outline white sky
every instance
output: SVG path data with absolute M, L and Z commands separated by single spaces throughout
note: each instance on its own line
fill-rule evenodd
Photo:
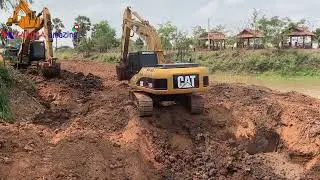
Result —
M 44 6 L 48 7 L 53 17 L 58 17 L 63 20 L 66 27 L 65 31 L 70 31 L 74 22 L 74 18 L 79 15 L 83 15 L 87 16 L 91 19 L 92 23 L 96 23 L 102 20 L 108 20 L 112 27 L 116 28 L 118 36 L 120 36 L 123 10 L 125 6 L 130 5 L 136 11 L 155 26 L 158 24 L 163 23 L 169 20 L 178 26 L 182 30 L 191 32 L 191 27 L 197 25 L 207 27 L 208 18 L 210 18 L 211 27 L 220 24 L 225 25 L 227 29 L 234 33 L 245 27 L 249 24 L 248 21 L 252 13 L 253 8 L 259 9 L 261 13 L 271 16 L 277 15 L 283 17 L 287 16 L 295 20 L 306 18 L 309 22 L 310 29 L 313 29 L 320 25 L 320 16 L 318 15 L 320 4 L 320 0 L 267 0 L 269 1 L 261 0 L 92 0 L 88 1 L 74 0 L 34 0 L 34 4 L 30 7 L 39 13 Z M 65 39 L 58 41 L 58 45 L 72 45 L 71 39 Z M 10 14 L 5 12 L 1 12 L 0 21 L 5 22 Z

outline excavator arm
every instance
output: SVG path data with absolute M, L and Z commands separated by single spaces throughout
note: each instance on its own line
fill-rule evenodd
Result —
M 37 35 L 40 30 L 42 29 L 44 30 L 45 46 L 46 55 L 45 56 L 47 61 L 51 61 L 53 58 L 53 47 L 52 42 L 53 44 L 52 33 L 52 25 L 51 16 L 48 8 L 45 7 L 41 13 L 39 13 L 40 21 L 40 25 L 36 27 L 34 27 L 33 31 L 29 34 L 33 35 Z M 33 36 L 38 38 L 40 36 Z M 31 37 L 26 37 L 29 38 Z
M 45 7 L 42 12 L 41 27 L 40 25 L 39 29 L 36 29 L 36 31 L 40 31 L 38 30 L 42 28 L 44 29 L 45 38 L 46 50 L 46 59 L 48 60 L 52 60 L 53 58 L 53 47 L 52 42 L 53 44 L 52 33 L 52 25 L 51 16 L 48 8 Z
M 133 12 L 129 7 L 127 7 L 124 13 L 123 20 L 123 24 L 122 45 L 122 60 L 124 64 L 126 61 L 129 49 L 129 45 L 131 30 L 135 33 L 146 42 L 148 50 L 157 52 L 158 60 L 158 64 L 162 64 L 166 63 L 166 62 L 163 51 L 161 41 L 157 33 L 156 29 L 140 16 L 137 12 Z M 136 19 L 132 18 L 135 17 Z

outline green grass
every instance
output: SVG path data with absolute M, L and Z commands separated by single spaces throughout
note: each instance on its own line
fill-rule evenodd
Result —
M 83 59 L 96 61 L 100 61 L 108 63 L 116 63 L 119 61 L 120 53 L 116 53 L 106 52 L 108 53 L 91 52 L 89 56 L 84 58 L 83 57 L 79 58 L 81 54 L 82 53 L 79 53 L 73 49 L 69 49 L 60 49 L 55 52 L 55 57 L 56 57 L 60 60 L 66 60 L 79 59 Z
M 88 59 L 93 60 L 100 61 L 108 63 L 117 63 L 119 60 L 120 54 L 118 53 L 98 53 L 94 54 L 89 57 L 88 58 Z
M 0 120 L 2 119 L 6 121 L 7 122 L 11 122 L 9 123 L 13 122 L 12 114 L 10 108 L 8 104 L 8 92 L 7 88 L 3 87 L 0 87 Z
M 16 88 L 22 91 L 26 91 L 28 94 L 33 95 L 36 91 L 36 85 L 32 82 L 27 79 L 24 75 L 13 69 L 0 66 L 0 119 L 4 120 L 7 122 L 11 123 L 14 121 L 12 115 L 11 109 L 9 104 L 10 98 L 10 93 L 9 93 L 11 89 Z
M 55 53 L 55 57 L 59 59 L 57 60 L 65 60 L 72 59 L 74 56 L 76 52 L 74 51 L 76 50 L 69 48 L 71 49 L 67 48 L 69 49 L 58 49 Z
M 252 50 L 248 51 L 244 50 L 229 50 L 210 52 L 187 52 L 182 59 L 173 53 L 166 56 L 176 62 L 186 62 L 191 58 L 193 62 L 198 63 L 209 68 L 211 72 L 217 72 L 217 71 L 257 75 L 264 79 L 269 76 L 285 78 L 320 78 L 320 52 L 316 51 L 294 50 L 286 50 L 267 49 L 263 50 Z M 105 53 L 91 52 L 89 56 L 83 59 L 89 60 L 100 61 L 108 63 L 117 63 L 120 58 L 120 53 Z M 56 56 L 60 59 L 64 60 L 71 59 L 78 59 L 79 56 L 75 50 L 71 49 L 60 49 L 56 52 Z
M 10 108 L 8 102 L 9 97 L 8 88 L 9 87 L 12 85 L 13 80 L 8 70 L 3 67 L 0 67 L 0 119 L 2 119 L 8 122 L 12 122 L 12 116 Z
M 320 52 L 311 51 L 295 50 L 257 50 L 253 51 L 237 50 L 224 50 L 226 51 L 208 52 L 204 52 L 188 53 L 183 59 L 193 59 L 193 61 L 198 63 L 209 68 L 212 73 L 217 71 L 261 75 L 262 77 L 272 75 L 279 76 L 287 78 L 294 77 L 320 77 Z M 177 59 L 174 54 L 170 57 L 178 62 L 182 59 Z

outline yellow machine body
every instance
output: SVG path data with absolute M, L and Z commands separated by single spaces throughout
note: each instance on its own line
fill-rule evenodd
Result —
M 206 92 L 208 84 L 204 84 L 204 79 L 209 77 L 209 73 L 206 67 L 177 68 L 167 69 L 163 68 L 153 67 L 149 67 L 147 68 L 143 68 L 135 75 L 130 79 L 129 84 L 131 88 L 145 92 L 156 95 L 165 95 L 186 94 L 190 94 L 198 92 Z M 163 80 L 165 79 L 167 80 L 167 89 L 153 89 L 152 80 Z M 174 76 L 183 77 L 179 79 L 181 85 L 189 84 L 190 86 L 194 85 L 194 87 L 185 88 L 180 88 L 178 83 L 175 89 L 174 84 Z M 199 75 L 199 81 L 197 86 L 195 80 L 192 76 Z

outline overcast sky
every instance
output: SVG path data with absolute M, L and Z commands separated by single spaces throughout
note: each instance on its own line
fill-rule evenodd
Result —
M 89 17 L 94 24 L 102 20 L 108 20 L 112 27 L 116 28 L 118 36 L 120 36 L 122 15 L 125 6 L 129 5 L 142 16 L 154 25 L 168 21 L 171 21 L 181 29 L 190 32 L 192 26 L 199 25 L 207 27 L 208 18 L 210 18 L 211 27 L 220 24 L 225 25 L 227 29 L 236 32 L 248 25 L 248 20 L 252 14 L 253 8 L 259 9 L 261 13 L 269 16 L 273 16 L 277 15 L 283 17 L 287 16 L 295 20 L 305 18 L 309 21 L 308 25 L 313 29 L 320 25 L 320 17 L 319 13 L 320 4 L 320 0 L 257 0 L 92 0 L 88 1 L 74 0 L 34 0 L 34 4 L 30 7 L 38 12 L 46 5 L 49 9 L 53 17 L 58 17 L 63 20 L 66 27 L 65 31 L 71 30 L 74 18 L 78 15 L 84 15 Z M 4 23 L 10 14 L 2 11 L 0 19 Z M 70 39 L 64 39 L 58 43 L 70 45 L 72 44 Z

